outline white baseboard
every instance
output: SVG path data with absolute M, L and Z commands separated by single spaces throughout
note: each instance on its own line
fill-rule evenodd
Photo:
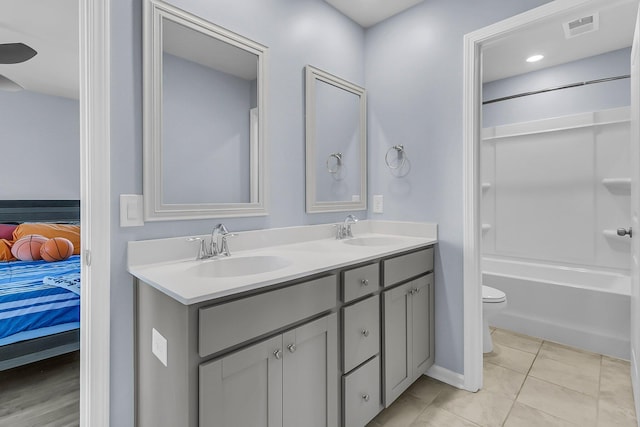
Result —
M 460 389 L 464 389 L 464 376 L 458 373 L 434 364 L 429 368 L 425 374 L 430 377 L 443 382 L 452 386 Z

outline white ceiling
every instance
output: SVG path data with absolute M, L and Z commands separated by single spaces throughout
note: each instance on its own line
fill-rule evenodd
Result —
M 609 1 L 605 7 L 596 8 L 589 6 L 532 26 L 495 42 L 483 49 L 483 81 L 488 82 L 537 70 L 631 46 L 638 7 L 638 0 Z M 564 36 L 563 23 L 589 15 L 599 11 L 599 30 L 568 39 Z M 526 63 L 526 58 L 534 54 L 541 54 L 546 57 L 537 63 Z
M 374 25 L 425 0 L 325 0 L 325 1 L 362 26 L 366 28 Z
M 0 64 L 0 74 L 14 81 L 27 90 L 74 99 L 78 99 L 79 87 L 79 35 L 78 0 L 2 0 L 0 10 L 0 43 L 22 42 L 30 46 L 38 52 L 36 56 L 26 62 L 18 64 Z
M 78 54 L 79 45 L 78 0 L 2 0 L 0 19 L 0 43 L 23 42 L 39 52 L 33 59 L 20 64 L 0 64 L 0 74 L 16 82 L 27 90 L 74 99 L 78 98 L 79 75 Z M 549 22 L 538 24 L 485 47 L 483 51 L 483 75 L 486 82 L 576 60 L 629 46 L 632 38 L 638 1 L 609 1 L 606 8 L 599 8 L 600 18 L 600 31 L 566 40 L 561 24 L 597 11 L 591 7 L 559 17 Z M 364 27 L 370 26 L 425 0 L 324 0 Z M 545 59 L 531 65 L 523 60 L 535 52 L 545 54 Z

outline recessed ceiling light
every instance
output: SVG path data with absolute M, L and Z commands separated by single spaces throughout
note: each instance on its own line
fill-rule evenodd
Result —
M 527 58 L 526 61 L 530 63 L 537 62 L 543 59 L 544 57 L 543 55 L 537 54 L 538 55 L 534 55 Z

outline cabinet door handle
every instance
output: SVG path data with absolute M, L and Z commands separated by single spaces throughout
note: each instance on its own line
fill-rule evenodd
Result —
M 365 329 L 363 329 L 362 328 L 361 333 L 364 337 L 368 337 L 370 333 L 369 330 Z
M 292 343 L 293 344 L 289 344 L 287 347 L 290 352 L 290 353 L 294 353 L 296 350 L 296 345 Z
M 369 284 L 369 283 L 368 279 L 361 279 L 361 284 L 364 286 L 368 286 Z
M 363 393 L 362 398 L 365 402 L 368 402 L 370 400 L 370 396 L 368 394 L 364 394 Z
M 281 359 L 282 355 L 282 351 L 279 349 L 278 349 L 273 352 L 273 353 L 276 359 Z

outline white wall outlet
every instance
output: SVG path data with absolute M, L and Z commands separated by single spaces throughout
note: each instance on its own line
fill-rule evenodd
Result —
M 167 367 L 167 342 L 166 338 L 159 333 L 155 328 L 152 328 L 152 353 Z
M 373 213 L 383 213 L 383 195 L 374 195 L 373 198 Z
M 143 196 L 134 194 L 120 194 L 120 227 L 144 226 L 143 211 Z

